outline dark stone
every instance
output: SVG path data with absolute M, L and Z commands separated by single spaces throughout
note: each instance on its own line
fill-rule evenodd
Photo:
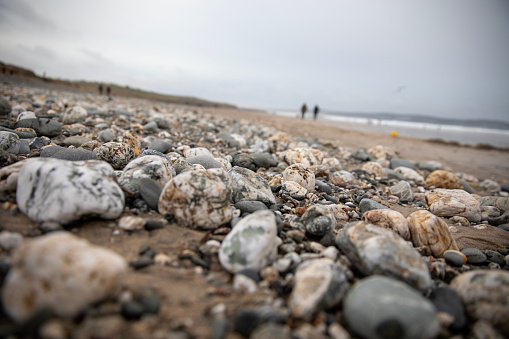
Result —
M 367 211 L 377 209 L 387 209 L 389 208 L 385 206 L 370 199 L 365 198 L 360 201 L 359 206 L 361 214 L 365 213 Z
M 263 202 L 259 201 L 249 201 L 245 200 L 247 201 L 242 201 L 235 203 L 235 207 L 243 212 L 252 213 L 259 210 L 263 210 L 268 209 L 266 205 Z
M 253 158 L 250 154 L 241 153 L 237 153 L 237 154 L 232 155 L 232 167 L 236 166 L 246 168 L 255 171 L 257 170 L 257 166 Z
M 56 120 L 55 119 L 39 118 L 39 129 L 38 133 L 42 136 L 53 137 L 60 135 L 62 132 L 62 124 Z
M 28 141 L 24 139 L 21 139 L 20 142 L 20 147 L 18 152 L 16 153 L 19 154 L 29 154 L 30 152 L 30 146 Z
M 502 191 L 509 192 L 509 183 L 504 183 L 500 184 L 501 189 Z
M 291 195 L 291 198 L 296 199 L 294 200 L 302 201 L 306 199 L 306 197 L 307 196 L 298 194 L 295 194 Z
M 509 224 L 505 223 L 507 224 L 502 224 L 497 226 L 497 227 L 506 231 L 509 231 Z
M 324 198 L 328 201 L 333 202 L 331 203 L 337 204 L 339 203 L 337 199 L 336 199 L 332 196 L 328 195 L 324 195 Z
M 505 263 L 505 259 L 503 255 L 496 251 L 488 250 L 486 250 L 485 253 L 489 261 L 499 264 L 500 266 L 504 266 L 506 262 Z
M 376 160 L 376 158 L 368 153 L 367 152 L 365 149 L 360 149 L 352 152 L 351 157 L 363 161 L 372 161 Z
M 155 155 L 160 156 L 166 159 L 171 162 L 171 160 L 169 157 L 162 153 L 158 151 L 151 149 L 144 149 L 139 157 L 150 155 Z
M 156 181 L 148 178 L 141 178 L 139 181 L 139 191 L 142 198 L 147 204 L 151 208 L 157 211 L 158 209 L 159 198 L 164 187 Z
M 3 285 L 4 278 L 5 278 L 11 267 L 11 265 L 7 257 L 2 257 L 0 260 L 0 286 Z
M 17 157 L 15 155 L 0 149 L 0 168 L 14 163 L 18 161 Z
M 255 165 L 259 168 L 267 168 L 276 167 L 278 163 L 277 161 L 272 154 L 263 152 L 264 153 L 255 153 L 251 154 L 251 156 Z
M 389 179 L 395 179 L 399 181 L 403 180 L 407 180 L 406 179 L 402 174 L 395 171 L 391 169 L 386 168 L 384 169 L 385 173 L 385 174 L 388 178 Z
M 43 140 L 38 137 L 34 137 L 29 143 L 30 150 L 31 149 L 41 149 L 45 144 Z
M 34 129 L 37 133 L 39 129 L 39 122 L 38 118 L 29 118 L 27 119 L 23 119 L 16 122 L 15 127 L 16 128 L 29 128 Z
M 476 248 L 465 248 L 460 251 L 467 257 L 467 263 L 472 264 L 483 264 L 487 259 L 486 255 L 480 250 Z
M 123 304 L 122 303 L 121 314 L 127 319 L 140 319 L 144 312 L 144 308 L 143 305 L 136 301 L 128 301 Z
M 169 121 L 165 119 L 156 119 L 155 121 L 159 129 L 165 129 L 167 130 L 171 128 L 171 125 Z
M 59 146 L 50 146 L 48 147 L 43 149 L 40 154 L 40 157 L 51 157 L 58 152 L 60 152 L 64 150 L 67 150 L 67 148 Z
M 0 97 L 0 115 L 7 115 L 11 112 L 12 108 L 6 98 Z
M 205 169 L 216 168 L 220 168 L 225 169 L 224 166 L 212 157 L 208 156 L 194 156 L 196 157 L 192 157 L 185 159 L 191 164 L 198 164 L 202 165 Z
M 157 314 L 159 312 L 161 301 L 161 299 L 158 294 L 154 291 L 150 291 L 144 293 L 136 298 L 136 301 L 141 305 L 143 309 L 143 313 L 153 314 Z
M 464 190 L 469 193 L 471 194 L 475 192 L 475 189 L 470 186 L 465 180 L 461 179 L 459 179 L 461 184 L 462 184 Z
M 236 273 L 236 274 L 240 274 L 245 276 L 249 278 L 257 283 L 260 282 L 261 279 L 257 271 L 253 269 L 247 268 L 245 269 L 243 269 L 237 272 Z
M 336 238 L 335 234 L 332 232 L 330 232 L 326 234 L 319 240 L 320 244 L 326 247 L 333 246 L 335 246 L 335 242 Z
M 442 286 L 444 287 L 439 287 L 433 290 L 429 298 L 435 306 L 439 312 L 444 312 L 453 316 L 454 320 L 449 328 L 454 331 L 460 331 L 467 325 L 467 321 L 463 304 L 461 298 L 458 293 L 454 289 L 447 286 Z
M 262 320 L 260 316 L 257 311 L 251 310 L 241 310 L 235 315 L 234 320 L 234 330 L 242 335 L 247 338 L 249 337 L 251 333 L 256 327 L 262 323 Z
M 172 149 L 173 145 L 165 141 L 161 140 L 155 140 L 148 146 L 148 150 L 149 149 L 155 150 L 162 153 L 165 153 Z
M 65 149 L 57 152 L 50 157 L 53 158 L 74 161 L 95 160 L 99 159 L 97 155 L 93 152 L 88 150 L 82 149 L 74 149 L 70 148 L 72 149 Z
M 64 141 L 64 143 L 68 146 L 80 147 L 83 144 L 87 142 L 91 141 L 91 139 L 81 136 L 73 136 L 66 138 Z
M 229 145 L 229 147 L 236 148 L 240 147 L 240 143 L 235 139 L 232 137 L 230 133 L 226 132 L 221 132 L 216 136 L 220 139 Z
M 390 168 L 393 169 L 397 168 L 398 167 L 405 167 L 413 169 L 415 169 L 415 165 L 411 162 L 405 159 L 393 157 L 390 161 Z
M 322 192 L 327 194 L 330 195 L 332 194 L 332 190 L 331 187 L 327 184 L 320 180 L 315 180 L 315 185 L 318 189 L 319 192 Z
M 161 229 L 164 228 L 164 225 L 154 220 L 150 219 L 145 219 L 145 227 L 144 225 L 145 230 L 150 231 L 157 229 Z
M 452 251 L 446 251 L 443 256 L 447 264 L 448 264 L 454 267 L 462 267 L 464 263 L 464 259 L 462 255 L 459 253 Z
M 140 257 L 134 261 L 132 261 L 128 264 L 135 269 L 140 269 L 148 266 L 153 264 L 154 262 L 153 258 L 146 256 L 142 256 Z

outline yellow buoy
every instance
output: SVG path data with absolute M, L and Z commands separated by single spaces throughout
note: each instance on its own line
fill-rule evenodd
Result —
M 397 137 L 398 133 L 395 131 L 391 131 L 391 136 L 393 137 Z

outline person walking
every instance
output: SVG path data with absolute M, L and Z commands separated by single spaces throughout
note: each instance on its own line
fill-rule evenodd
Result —
M 104 94 L 103 93 L 103 86 L 100 84 L 98 87 L 99 96 L 100 95 Z
M 304 119 L 305 114 L 307 111 L 307 107 L 306 103 L 304 103 L 301 108 L 301 118 Z
M 319 114 L 319 109 L 318 105 L 315 105 L 313 113 L 314 113 L 314 120 L 318 119 L 317 118 L 318 112 Z

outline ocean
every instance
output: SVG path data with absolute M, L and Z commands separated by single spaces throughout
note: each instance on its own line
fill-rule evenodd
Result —
M 385 133 L 390 134 L 393 130 L 400 136 L 413 137 L 423 139 L 433 139 L 469 145 L 486 145 L 498 148 L 509 148 L 509 129 L 504 129 L 492 128 L 498 126 L 491 121 L 478 120 L 474 122 L 466 120 L 444 120 L 445 123 L 435 123 L 439 118 L 428 118 L 421 116 L 386 114 L 382 114 L 383 118 L 379 118 L 377 114 L 352 114 L 328 112 L 320 112 L 318 116 L 319 120 L 331 121 L 349 124 L 349 127 L 355 129 L 366 132 Z M 267 110 L 267 114 L 274 114 L 284 116 L 300 118 L 300 112 L 289 110 Z M 306 115 L 306 119 L 312 119 L 313 113 L 309 111 Z M 507 127 L 505 123 L 500 123 L 499 126 Z M 479 126 L 491 126 L 489 127 L 477 127 Z M 431 120 L 432 122 L 424 120 Z

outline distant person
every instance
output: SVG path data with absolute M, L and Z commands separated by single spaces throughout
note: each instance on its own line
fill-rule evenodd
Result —
M 304 103 L 301 108 L 301 118 L 304 119 L 305 114 L 307 111 L 307 107 L 306 103 Z
M 2 67 L 2 73 L 5 74 L 6 72 L 6 68 L 4 67 Z
M 102 95 L 103 93 L 103 86 L 101 85 L 99 85 L 98 89 L 99 95 Z
M 111 88 L 108 86 L 106 89 L 107 95 L 110 96 L 111 94 Z
M 318 119 L 317 118 L 318 112 L 319 114 L 319 109 L 318 105 L 315 105 L 313 113 L 314 113 L 314 120 Z

